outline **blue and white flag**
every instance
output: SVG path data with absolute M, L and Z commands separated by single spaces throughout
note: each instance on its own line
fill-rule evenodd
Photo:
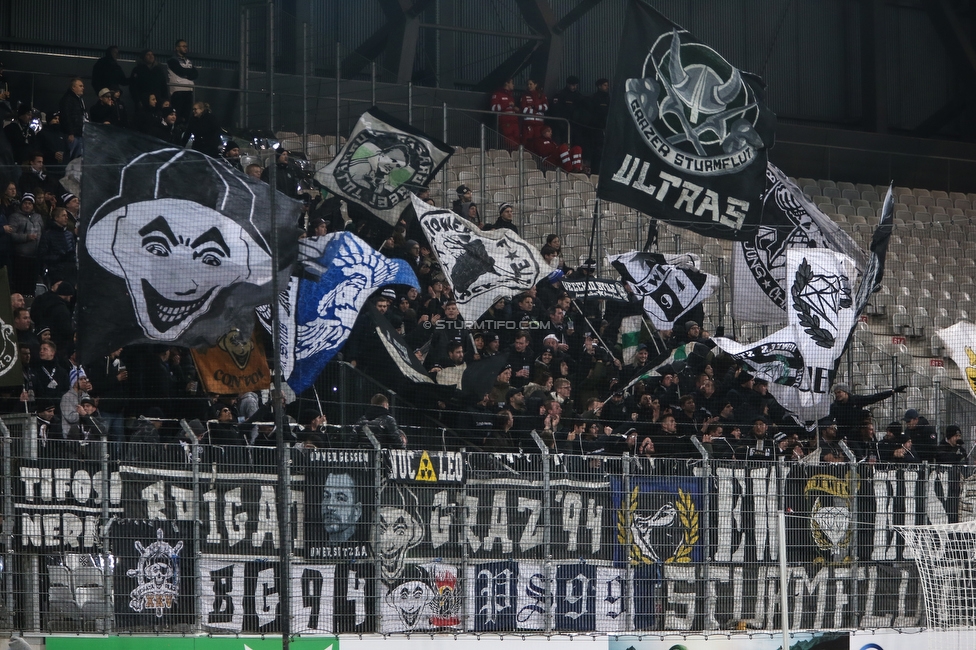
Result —
M 282 336 L 282 368 L 288 383 L 297 394 L 312 385 L 327 364 L 342 347 L 348 338 L 359 313 L 372 293 L 385 285 L 400 284 L 420 289 L 416 276 L 406 261 L 387 258 L 351 233 L 341 232 L 321 237 L 308 238 L 301 241 L 300 258 L 304 260 L 305 274 L 298 282 L 297 295 L 293 304 L 294 318 L 293 335 Z M 319 279 L 308 279 L 310 275 Z

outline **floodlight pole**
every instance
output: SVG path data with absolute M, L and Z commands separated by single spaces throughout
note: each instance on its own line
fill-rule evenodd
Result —
M 277 159 L 269 167 L 269 195 L 270 241 L 272 261 L 272 329 L 274 370 L 273 376 L 272 405 L 275 424 L 278 464 L 277 503 L 280 541 L 278 578 L 280 631 L 282 640 L 282 650 L 289 650 L 291 631 L 290 564 L 291 541 L 290 510 L 290 450 L 286 443 L 284 428 L 285 424 L 283 405 L 280 348 L 280 309 L 278 271 L 278 234 L 275 210 Z M 267 56 L 269 131 L 275 133 L 274 87 L 275 1 L 268 0 L 268 25 Z

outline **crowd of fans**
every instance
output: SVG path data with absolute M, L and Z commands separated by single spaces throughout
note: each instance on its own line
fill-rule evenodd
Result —
M 462 319 L 449 284 L 415 222 L 408 219 L 376 240 L 369 219 L 358 219 L 355 205 L 346 206 L 351 220 L 344 219 L 338 198 L 324 192 L 301 195 L 288 150 L 275 153 L 275 185 L 286 194 L 303 199 L 302 236 L 320 236 L 343 228 L 361 235 L 388 256 L 407 260 L 420 281 L 421 289 L 387 288 L 370 298 L 383 319 L 400 332 L 433 381 L 447 370 L 494 357 L 504 357 L 503 369 L 486 392 L 438 393 L 424 414 L 451 430 L 458 444 L 498 452 L 538 451 L 533 432 L 553 451 L 579 455 L 628 453 L 636 456 L 757 460 L 798 460 L 814 453 L 825 462 L 966 462 L 958 427 L 949 427 L 942 437 L 913 409 L 878 436 L 868 407 L 906 388 L 861 397 L 837 383 L 829 416 L 818 423 L 818 437 L 796 422 L 769 392 L 769 385 L 716 349 L 703 325 L 702 307 L 695 308 L 670 332 L 645 327 L 632 359 L 625 365 L 618 338 L 624 317 L 642 314 L 641 304 L 575 298 L 562 287 L 562 279 L 594 277 L 596 265 L 591 258 L 576 269 L 564 263 L 559 236 L 547 235 L 540 254 L 558 272 L 523 294 L 497 301 L 476 324 Z M 187 418 L 202 443 L 217 446 L 274 446 L 273 414 L 267 394 L 206 394 L 187 349 L 165 345 L 133 345 L 115 351 L 94 363 L 81 365 L 76 357 L 77 222 L 81 202 L 58 180 L 68 162 L 84 153 L 82 126 L 87 119 L 131 128 L 224 159 L 229 166 L 269 182 L 270 167 L 242 166 L 239 146 L 219 140 L 221 131 L 207 105 L 192 101 L 196 72 L 182 39 L 165 66 L 148 50 L 130 75 L 124 75 L 113 46 L 95 65 L 91 78 L 98 91 L 98 103 L 86 105 L 83 79 L 73 79 L 59 105 L 38 132 L 36 110 L 0 92 L 0 108 L 12 112 L 2 139 L 21 165 L 4 181 L 0 200 L 0 264 L 9 270 L 14 328 L 24 383 L 2 395 L 4 412 L 36 413 L 42 445 L 52 438 L 80 443 L 106 434 L 114 457 L 128 456 L 131 443 L 178 442 L 183 435 L 174 422 Z M 524 143 L 552 164 L 571 170 L 583 170 L 582 149 L 568 143 L 563 122 L 545 123 L 545 116 L 565 117 L 572 125 L 573 138 L 585 140 L 591 170 L 598 168 L 609 93 L 606 79 L 600 79 L 594 96 L 582 97 L 575 76 L 550 102 L 534 80 L 517 103 L 511 80 L 491 98 L 502 134 L 512 143 Z M 353 431 L 329 425 L 321 406 L 328 394 L 290 406 L 290 442 L 311 446 L 364 444 L 364 428 L 369 428 L 385 447 L 412 447 L 420 444 L 395 423 L 387 397 L 375 394 Z M 374 324 L 362 314 L 342 352 L 342 360 L 382 382 L 383 351 Z M 469 187 L 459 186 L 453 210 L 483 228 L 517 230 L 513 206 L 503 203 L 494 222 L 480 214 Z M 132 108 L 122 99 L 122 87 L 129 87 Z M 681 361 L 665 363 L 681 347 Z

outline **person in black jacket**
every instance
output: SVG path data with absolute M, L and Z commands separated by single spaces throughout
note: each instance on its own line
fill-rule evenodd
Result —
M 106 88 L 119 88 L 123 86 L 129 85 L 129 80 L 122 69 L 118 62 L 118 58 L 119 50 L 117 46 L 112 45 L 107 48 L 104 56 L 97 60 L 93 67 L 91 77 L 93 87 L 97 89 Z
M 72 319 L 72 301 L 75 295 L 75 288 L 71 282 L 67 281 L 54 282 L 50 290 L 35 299 L 31 307 L 31 318 L 38 331 L 45 328 L 49 329 L 51 333 L 51 339 L 60 347 L 65 347 L 72 343 L 73 338 Z
M 64 166 L 68 160 L 68 146 L 65 134 L 61 131 L 60 122 L 60 114 L 56 111 L 47 114 L 47 126 L 37 135 L 36 142 L 38 147 L 43 154 L 45 166 L 59 176 L 63 175 Z
M 33 109 L 27 104 L 22 104 L 17 110 L 17 119 L 3 128 L 3 132 L 10 144 L 16 161 L 20 163 L 25 162 L 36 149 L 36 137 L 34 132 L 30 127 L 33 116 Z
M 373 396 L 364 414 L 357 423 L 357 427 L 368 427 L 373 434 L 384 448 L 394 448 L 403 449 L 407 448 L 407 438 L 405 434 L 399 427 L 389 410 L 389 400 L 384 394 L 378 393 Z
M 903 418 L 906 433 L 911 436 L 914 451 L 922 461 L 927 461 L 931 462 L 935 460 L 939 439 L 936 428 L 915 409 L 908 409 Z
M 491 230 L 506 229 L 510 230 L 516 234 L 520 234 L 518 228 L 513 222 L 514 214 L 514 209 L 512 205 L 508 203 L 504 203 L 499 206 L 499 217 L 490 227 L 485 229 Z
M 908 388 L 905 384 L 894 389 L 869 395 L 853 395 L 848 384 L 838 383 L 831 388 L 836 400 L 830 406 L 829 415 L 836 420 L 838 428 L 838 437 L 841 439 L 853 436 L 857 428 L 863 421 L 864 409 L 868 406 L 892 397 L 895 393 L 902 393 Z
M 175 109 L 170 108 L 162 109 L 162 116 L 155 119 L 155 123 L 149 133 L 153 136 L 170 144 L 179 146 L 183 146 L 184 138 L 183 131 L 177 124 L 177 115 Z
M 192 148 L 214 158 L 219 158 L 220 138 L 220 127 L 208 104 L 203 102 L 195 102 L 192 108 L 192 116 L 189 120 L 186 131 L 183 136 L 184 145 L 188 144 L 192 137 Z
M 163 66 L 157 65 L 154 54 L 151 50 L 144 50 L 141 55 L 141 62 L 134 67 L 129 80 L 135 108 L 138 112 L 147 104 L 150 95 L 154 95 L 159 105 L 169 99 L 167 83 L 166 70 Z
M 298 178 L 291 169 L 289 162 L 289 151 L 281 149 L 276 153 L 275 172 L 275 185 L 277 190 L 293 198 L 298 198 Z M 261 175 L 261 180 L 270 184 L 271 167 L 264 169 Z
M 965 464 L 969 455 L 962 443 L 962 433 L 959 425 L 950 425 L 946 428 L 944 440 L 939 444 L 936 455 L 936 463 L 941 464 Z
M 77 237 L 74 231 L 68 228 L 68 213 L 66 209 L 58 206 L 52 214 L 52 222 L 48 224 L 41 236 L 37 251 L 37 258 L 43 269 L 46 269 L 47 277 L 51 283 L 63 279 L 74 281 L 76 274 L 76 247 Z
M 582 134 L 577 132 L 577 128 L 585 111 L 585 98 L 579 91 L 579 78 L 574 75 L 567 78 L 565 87 L 552 97 L 550 103 L 549 117 L 557 117 L 569 120 L 575 140 L 579 140 Z M 560 142 L 564 143 L 569 141 L 565 122 L 553 120 L 551 126 L 558 136 Z
M 69 87 L 60 101 L 59 106 L 61 130 L 65 133 L 68 144 L 69 161 L 83 155 L 83 124 L 88 121 L 88 111 L 83 97 L 84 91 L 84 83 L 81 78 L 76 77 L 71 80 Z

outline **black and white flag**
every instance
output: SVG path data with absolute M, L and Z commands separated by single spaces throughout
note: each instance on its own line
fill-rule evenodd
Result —
M 453 290 L 460 313 L 468 321 L 478 320 L 499 298 L 507 298 L 527 290 L 552 273 L 552 269 L 536 249 L 510 230 L 504 229 L 485 231 L 449 210 L 434 208 L 414 197 L 413 204 L 421 226 Z
M 622 283 L 613 280 L 596 278 L 587 278 L 579 280 L 569 280 L 564 278 L 560 281 L 562 288 L 574 299 L 586 297 L 596 300 L 607 300 L 626 303 L 630 300 L 628 292 Z
M 236 325 L 249 338 L 255 307 L 270 300 L 273 273 L 277 272 L 284 285 L 297 255 L 299 203 L 278 192 L 276 196 L 278 255 L 271 253 L 272 227 L 268 186 L 200 152 L 175 147 L 136 132 L 104 125 L 86 124 L 84 133 L 88 150 L 84 163 L 83 186 L 85 201 L 82 209 L 79 254 L 79 357 L 87 361 L 136 342 L 161 343 L 192 347 L 216 344 L 217 339 Z
M 384 221 L 392 225 L 397 223 L 403 211 L 411 204 L 410 199 L 414 192 L 427 185 L 453 152 L 450 146 L 373 107 L 361 116 L 349 138 L 334 160 L 315 175 L 315 180 L 340 197 L 359 204 Z
M 787 275 L 790 279 L 787 326 L 756 343 L 742 344 L 727 338 L 714 338 L 717 346 L 745 364 L 754 375 L 769 381 L 769 390 L 778 401 L 801 421 L 813 421 L 827 415 L 831 399 L 830 389 L 836 374 L 837 364 L 857 320 L 859 305 L 855 302 L 854 285 L 856 266 L 852 259 L 841 253 L 825 249 L 789 249 L 787 253 Z
M 719 54 L 642 2 L 631 0 L 620 45 L 597 193 L 600 198 L 620 203 L 663 220 L 716 238 L 746 240 L 753 236 L 762 214 L 761 198 L 765 189 L 767 149 L 773 145 L 775 115 L 763 104 L 764 86 L 761 80 L 732 66 Z
M 655 327 L 661 330 L 671 330 L 684 314 L 709 297 L 719 284 L 719 278 L 698 270 L 699 260 L 696 256 L 686 254 L 668 255 L 646 252 L 632 252 L 608 257 L 611 264 L 621 275 L 635 295 L 642 299 L 645 312 Z
M 786 252 L 793 248 L 805 249 L 820 248 L 838 251 L 852 258 L 860 269 L 866 265 L 867 257 L 854 240 L 811 202 L 786 175 L 772 164 L 768 163 L 766 173 L 768 187 L 762 203 L 762 222 L 754 236 L 748 240 L 736 243 L 733 254 L 733 319 L 758 323 L 782 323 L 786 321 L 789 298 L 789 289 L 786 270 Z

